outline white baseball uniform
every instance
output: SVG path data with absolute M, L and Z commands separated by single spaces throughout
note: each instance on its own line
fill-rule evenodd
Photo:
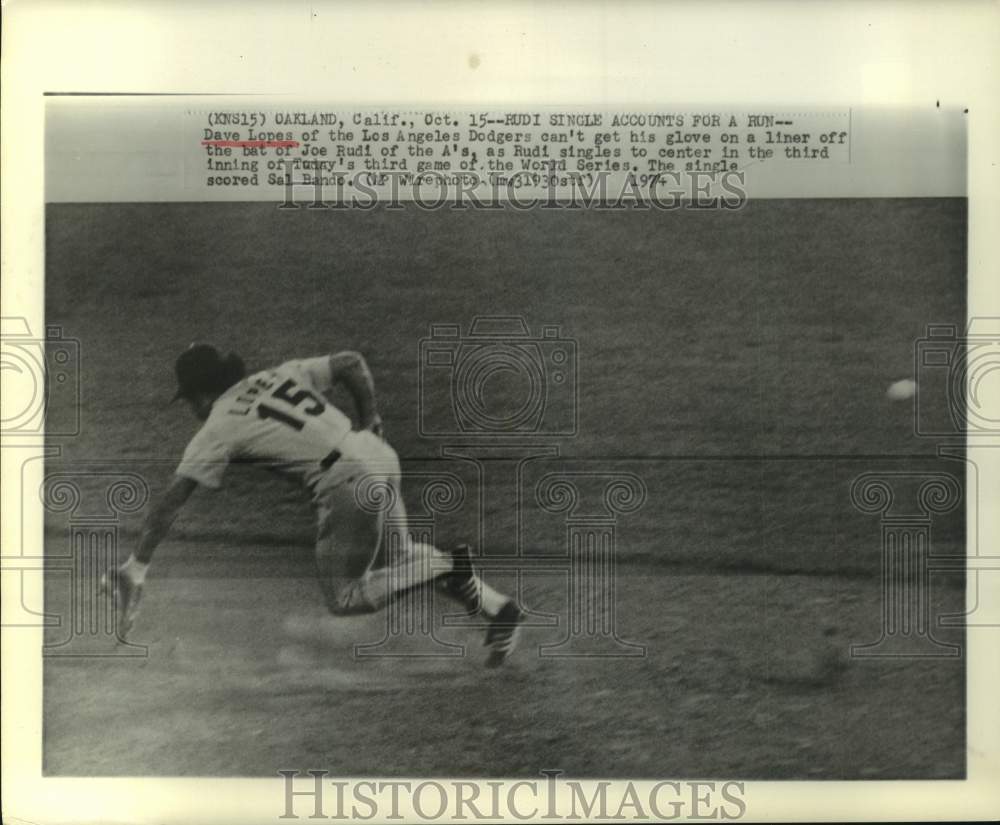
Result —
M 233 460 L 251 461 L 281 473 L 294 476 L 312 490 L 331 467 L 324 462 L 352 430 L 351 420 L 322 396 L 331 389 L 329 357 L 287 361 L 277 367 L 252 374 L 229 389 L 216 400 L 207 420 L 188 445 L 176 473 L 213 489 L 219 488 L 228 463 Z
M 393 567 L 371 571 L 378 557 L 386 517 L 405 532 L 406 516 L 400 489 L 400 466 L 396 452 L 370 431 L 353 431 L 350 419 L 322 396 L 332 388 L 329 356 L 287 361 L 275 368 L 253 373 L 217 398 L 205 423 L 188 444 L 176 473 L 215 490 L 220 487 L 227 465 L 234 460 L 251 461 L 266 468 L 300 479 L 312 493 L 318 516 L 317 557 L 321 585 L 330 609 L 337 613 L 363 612 L 380 607 L 394 592 L 404 590 L 450 568 L 450 559 L 434 548 L 404 540 L 401 557 L 390 560 Z M 357 498 L 357 483 L 363 479 L 374 484 L 368 511 Z

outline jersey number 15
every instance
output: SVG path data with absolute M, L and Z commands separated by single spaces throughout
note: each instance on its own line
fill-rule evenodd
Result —
M 306 389 L 297 389 L 298 385 L 292 380 L 287 380 L 271 393 L 272 398 L 282 402 L 296 412 L 312 417 L 322 414 L 325 409 L 325 405 L 316 394 Z M 258 417 L 262 419 L 272 419 L 299 431 L 305 426 L 305 421 L 285 410 L 263 402 L 258 405 L 257 410 Z M 312 402 L 300 410 L 300 405 L 307 401 Z

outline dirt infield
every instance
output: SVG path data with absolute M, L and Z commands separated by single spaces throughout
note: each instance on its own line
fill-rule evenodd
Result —
M 465 658 L 354 658 L 353 644 L 380 642 L 387 627 L 380 617 L 336 621 L 324 616 L 312 578 L 212 579 L 154 576 L 135 639 L 149 644 L 149 658 L 138 660 L 47 660 L 45 772 L 91 775 L 269 775 L 281 768 L 322 767 L 337 775 L 462 775 L 529 776 L 544 768 L 559 768 L 574 776 L 642 777 L 679 776 L 898 778 L 959 777 L 963 772 L 963 661 L 859 660 L 831 677 L 825 667 L 822 631 L 830 611 L 841 621 L 833 646 L 866 636 L 878 604 L 877 583 L 813 577 L 674 575 L 641 569 L 619 580 L 623 597 L 618 629 L 625 640 L 643 640 L 647 656 L 633 659 L 564 659 L 538 656 L 537 645 L 560 640 L 558 630 L 531 628 L 509 669 L 485 671 L 479 632 L 445 627 L 438 638 L 466 646 Z M 565 609 L 559 590 L 543 583 L 530 591 L 531 604 Z M 408 650 L 426 653 L 427 646 L 415 641 Z
M 460 480 L 464 505 L 437 517 L 434 534 L 443 545 L 472 537 L 487 555 L 523 553 L 525 606 L 560 622 L 534 621 L 511 665 L 498 673 L 482 669 L 481 629 L 437 625 L 440 640 L 464 647 L 464 656 L 356 657 L 353 646 L 382 639 L 385 616 L 336 621 L 325 616 L 311 567 L 312 519 L 305 495 L 250 467 L 232 467 L 223 492 L 198 494 L 155 557 L 133 641 L 149 649 L 138 657 L 46 657 L 43 764 L 48 774 L 267 776 L 281 769 L 326 769 L 338 775 L 528 776 L 549 768 L 587 777 L 960 778 L 965 770 L 965 659 L 849 659 L 847 648 L 879 638 L 883 605 L 879 518 L 851 505 L 851 484 L 865 472 L 964 475 L 962 461 L 935 457 L 935 440 L 914 436 L 913 405 L 886 400 L 887 385 L 914 374 L 913 346 L 928 324 L 965 322 L 965 203 L 958 200 L 754 202 L 736 214 L 661 213 L 281 212 L 265 204 L 50 205 L 47 216 L 47 321 L 80 342 L 80 436 L 60 440 L 49 474 L 72 472 L 86 502 L 101 501 L 111 475 L 131 472 L 156 495 L 197 425 L 184 408 L 169 406 L 174 354 L 195 339 L 241 352 L 252 367 L 348 347 L 364 352 L 372 364 L 390 439 L 405 461 L 407 502 L 420 513 L 420 474 L 449 473 Z M 579 368 L 578 434 L 532 440 L 560 451 L 523 465 L 518 484 L 488 489 L 476 466 L 440 454 L 447 441 L 422 435 L 421 418 L 451 415 L 446 397 L 418 406 L 421 345 L 433 323 L 468 324 L 475 315 L 524 315 L 533 332 L 550 323 L 575 342 Z M 566 630 L 571 600 L 559 560 L 566 555 L 567 515 L 539 506 L 539 484 L 558 472 L 640 478 L 645 501 L 615 521 L 615 631 L 645 655 L 613 658 L 539 656 Z M 933 519 L 934 553 L 962 554 L 965 525 L 961 507 Z M 932 615 L 963 610 L 963 578 L 933 576 Z M 52 511 L 45 525 L 49 558 L 65 555 L 71 516 Z M 65 581 L 49 577 L 45 610 L 65 617 L 71 610 Z M 131 550 L 145 508 L 116 523 L 122 553 Z M 961 644 L 961 628 L 934 630 L 941 642 Z M 940 416 L 947 398 L 927 397 L 927 413 Z M 486 572 L 504 587 L 514 586 L 509 573 Z

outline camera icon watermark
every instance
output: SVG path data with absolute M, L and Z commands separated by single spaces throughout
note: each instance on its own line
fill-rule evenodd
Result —
M 532 336 L 525 318 L 517 316 L 477 316 L 464 336 L 458 324 L 433 324 L 430 336 L 420 341 L 418 418 L 420 435 L 427 437 L 484 436 L 572 436 L 578 433 L 577 341 L 562 336 L 558 326 L 543 326 L 539 336 Z
M 47 326 L 45 338 L 32 336 L 27 320 L 22 317 L 3 317 L 0 321 L 0 372 L 2 376 L 4 401 L 0 430 L 5 437 L 32 436 L 74 436 L 80 433 L 80 345 L 78 340 L 64 336 L 61 327 Z
M 1000 435 L 1000 317 L 971 318 L 966 332 L 963 336 L 955 324 L 928 325 L 925 336 L 917 340 L 915 348 L 915 371 L 917 390 L 915 405 L 915 431 L 917 435 L 934 437 L 962 435 L 971 436 Z

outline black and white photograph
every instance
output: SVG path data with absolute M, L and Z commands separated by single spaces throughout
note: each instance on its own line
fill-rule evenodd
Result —
M 949 363 L 964 357 L 966 202 L 961 198 L 750 199 L 740 208 L 662 210 L 609 199 L 588 208 L 451 208 L 411 202 L 365 209 L 314 208 L 312 189 L 300 185 L 289 203 L 50 203 L 46 223 L 46 318 L 77 350 L 80 393 L 51 396 L 53 421 L 76 409 L 75 433 L 46 469 L 46 552 L 66 554 L 68 533 L 87 546 L 77 567 L 110 591 L 118 656 L 76 656 L 100 643 L 55 629 L 46 668 L 45 766 L 55 774 L 268 776 L 276 765 L 319 765 L 345 775 L 532 777 L 548 767 L 581 777 L 961 778 L 964 774 L 963 572 L 965 512 L 963 442 L 947 436 L 959 433 Z M 85 568 L 110 561 L 105 530 L 76 522 L 101 515 L 115 521 L 117 560 L 111 570 Z M 71 577 L 51 576 L 45 610 L 68 611 Z M 143 735 L 113 723 L 121 705 L 141 711 Z
M 267 780 L 271 803 L 262 818 L 541 820 L 761 819 L 752 794 L 765 783 L 965 783 L 983 776 L 974 677 L 991 630 L 991 447 L 998 437 L 1000 317 L 984 310 L 971 274 L 970 112 L 950 99 L 919 106 L 722 104 L 651 103 L 398 105 L 285 95 L 75 93 L 67 86 L 44 94 L 41 317 L 7 301 L 3 314 L 4 440 L 5 520 L 22 537 L 3 552 L 15 603 L 3 630 L 37 633 L 40 680 L 39 770 L 43 781 L 131 781 L 139 794 L 163 780 Z M 490 58 L 473 49 L 464 68 L 473 73 Z

